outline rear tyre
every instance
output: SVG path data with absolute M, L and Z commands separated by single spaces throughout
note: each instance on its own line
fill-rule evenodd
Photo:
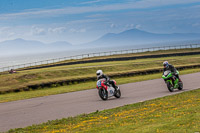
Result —
M 179 85 L 178 89 L 181 90 L 183 89 L 183 82 L 180 82 L 178 83 Z
M 107 100 L 108 98 L 108 93 L 106 89 L 99 89 L 99 95 L 102 100 Z
M 167 87 L 170 92 L 173 92 L 174 91 L 173 84 L 172 86 L 170 82 L 167 82 Z
M 120 98 L 121 96 L 121 92 L 119 88 L 116 90 L 114 97 L 115 95 L 116 98 Z

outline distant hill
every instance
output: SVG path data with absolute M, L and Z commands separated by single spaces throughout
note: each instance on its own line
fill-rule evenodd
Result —
M 75 46 L 65 41 L 57 41 L 59 42 L 54 42 L 47 45 L 48 49 L 49 49 L 57 51 L 70 50 L 74 48 Z
M 1 55 L 18 54 L 25 54 L 38 53 L 51 52 L 60 51 L 69 50 L 73 48 L 73 45 L 67 42 L 63 41 L 56 42 L 48 44 L 43 43 L 39 41 L 27 40 L 23 40 L 25 39 L 17 38 L 19 39 L 4 41 L 5 42 L 0 42 L 0 53 Z
M 17 38 L 19 39 L 5 41 L 0 43 L 1 48 L 7 48 L 7 47 L 11 48 L 15 48 L 19 49 L 22 48 L 37 47 L 44 46 L 45 44 L 41 42 L 38 41 L 24 40 L 20 38 Z
M 104 47 L 113 46 L 118 47 L 116 46 L 133 45 L 142 45 L 156 43 L 161 43 L 182 41 L 195 40 L 199 40 L 200 38 L 200 34 L 194 33 L 183 33 L 165 34 L 160 34 L 152 33 L 135 29 L 131 29 L 117 34 L 113 33 L 109 33 L 96 40 L 92 42 L 90 42 L 84 45 L 89 47 L 93 46 L 94 47 Z

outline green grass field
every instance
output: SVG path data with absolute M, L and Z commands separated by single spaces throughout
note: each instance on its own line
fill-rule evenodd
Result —
M 106 74 L 114 74 L 118 73 L 134 71 L 141 70 L 145 70 L 151 68 L 151 69 L 156 68 L 162 68 L 162 61 L 167 60 L 176 67 L 176 66 L 180 66 L 196 64 L 200 62 L 200 56 L 198 55 L 193 55 L 191 56 L 179 56 L 162 58 L 142 59 L 126 61 L 101 62 L 99 63 L 92 63 L 73 65 L 56 67 L 39 69 L 20 71 L 16 74 L 12 74 L 0 75 L 0 90 L 7 90 L 26 87 L 27 86 L 36 84 L 40 84 L 44 83 L 53 82 L 69 79 L 85 78 L 90 77 L 95 77 L 96 72 L 98 69 L 102 69 Z
M 97 111 L 93 113 L 89 114 L 84 114 L 74 117 L 64 118 L 60 120 L 49 121 L 49 122 L 20 129 L 10 130 L 9 133 L 35 132 L 56 133 L 71 132 L 69 133 L 78 132 L 89 132 L 93 133 L 102 132 L 115 132 L 119 133 L 123 132 L 146 133 L 185 133 L 183 132 L 190 133 L 200 132 L 200 89 L 195 90 L 174 95 L 143 102 L 138 103 L 116 108 L 102 111 Z

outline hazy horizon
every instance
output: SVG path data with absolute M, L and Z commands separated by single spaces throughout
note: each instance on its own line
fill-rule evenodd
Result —
M 111 33 L 107 33 L 94 40 L 89 40 L 91 41 L 81 43 L 79 44 L 75 44 L 71 43 L 68 41 L 67 40 L 63 41 L 60 40 L 51 42 L 45 42 L 38 40 L 34 40 L 30 39 L 30 40 L 22 38 L 18 37 L 20 38 L 15 38 L 6 40 L 0 41 L 0 43 L 8 41 L 20 40 L 31 41 L 37 41 L 45 44 L 49 44 L 49 45 L 53 43 L 60 42 L 66 42 L 70 44 L 75 46 L 88 43 L 95 41 L 99 39 L 100 39 L 108 34 L 119 34 L 125 32 L 129 30 L 136 30 L 134 29 L 138 30 L 150 33 L 157 34 L 161 34 L 165 35 L 163 34 L 167 35 L 168 34 L 168 35 L 173 34 L 199 34 L 197 33 L 192 32 L 194 33 L 190 32 L 186 33 L 176 33 L 178 32 L 171 33 L 163 33 L 165 32 L 161 33 L 158 33 L 150 32 L 134 28 L 133 29 L 129 29 L 118 33 L 114 33 L 110 32 Z M 141 39 L 142 41 L 142 38 Z

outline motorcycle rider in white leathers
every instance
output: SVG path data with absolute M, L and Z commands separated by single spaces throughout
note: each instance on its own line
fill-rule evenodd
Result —
M 102 73 L 104 72 L 102 70 L 98 70 L 96 73 L 97 77 L 97 80 L 104 79 L 102 78 L 106 79 L 107 82 L 112 85 L 115 90 L 118 88 L 115 84 L 113 80 L 109 80 L 111 79 L 106 75 Z

